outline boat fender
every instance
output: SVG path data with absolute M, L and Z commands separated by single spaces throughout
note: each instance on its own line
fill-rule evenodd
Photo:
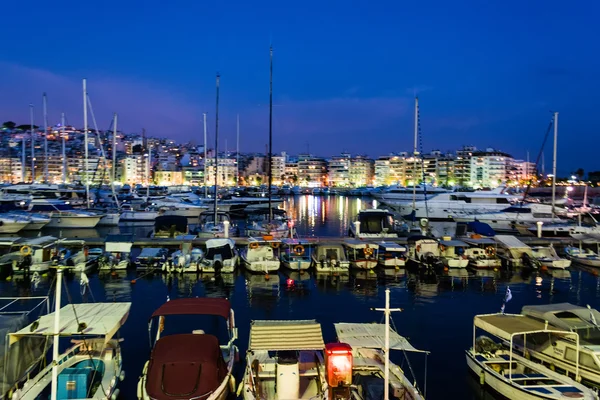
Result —
M 417 245 L 416 248 L 416 252 L 420 252 L 421 250 L 421 245 Z
M 482 385 L 482 387 L 485 383 L 485 372 L 483 371 L 481 371 L 479 376 L 480 380 L 479 378 L 480 385 Z
M 232 393 L 236 390 L 236 386 L 235 377 L 232 375 L 230 375 L 229 384 L 229 388 L 231 393 Z
M 120 391 L 119 389 L 115 389 L 114 393 L 111 396 L 111 400 L 117 400 L 119 395 Z
M 143 377 L 141 377 L 138 382 L 137 387 L 137 397 L 138 399 L 142 399 L 143 398 L 143 394 L 142 387 L 143 383 L 142 382 L 144 381 Z
M 119 376 L 120 381 L 124 381 L 126 375 L 124 370 L 122 370 Z

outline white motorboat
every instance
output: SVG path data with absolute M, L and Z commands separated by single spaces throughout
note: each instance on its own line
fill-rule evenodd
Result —
M 162 269 L 164 272 L 177 273 L 185 273 L 190 272 L 195 273 L 201 271 L 201 263 L 204 258 L 204 253 L 201 249 L 193 247 L 190 239 L 182 242 L 179 250 L 175 251 L 163 265 Z
M 137 270 L 157 271 L 161 271 L 165 261 L 167 260 L 169 252 L 166 248 L 153 248 L 149 247 L 147 248 L 143 248 L 139 255 L 134 259 L 133 264 Z
M 541 334 L 535 336 L 533 340 L 528 340 L 524 343 L 520 343 L 522 349 L 525 344 L 525 349 L 532 359 L 539 361 L 547 365 L 553 365 L 561 372 L 567 373 L 571 376 L 581 375 L 583 384 L 596 389 L 600 387 L 600 349 L 597 342 L 600 338 L 600 330 L 595 321 L 600 320 L 600 313 L 595 309 L 573 305 L 568 303 L 553 304 L 533 306 L 523 306 L 522 314 L 543 323 L 547 322 L 555 327 L 579 334 L 579 347 L 574 339 L 568 336 L 549 337 Z M 579 353 L 579 365 L 577 365 L 574 355 Z
M 356 239 L 346 239 L 343 243 L 344 247 L 346 248 L 348 261 L 350 262 L 350 267 L 358 269 L 370 270 L 377 266 L 378 260 L 379 249 L 376 244 L 372 244 Z
M 582 248 L 581 243 L 579 247 L 570 246 L 566 246 L 564 249 L 566 256 L 571 260 L 577 263 L 588 266 L 595 267 L 600 267 L 600 256 L 595 252 L 589 249 Z
M 314 247 L 308 240 L 294 239 L 283 239 L 282 242 L 283 245 L 280 251 L 280 260 L 284 267 L 296 271 L 303 271 L 309 269 L 312 264 L 312 255 L 314 251 Z
M 449 190 L 437 187 L 426 185 L 418 185 L 414 186 L 393 186 L 385 189 L 379 192 L 372 191 L 372 196 L 379 200 L 386 201 L 390 200 L 397 201 L 412 201 L 414 198 L 419 201 L 432 198 L 433 197 L 440 194 L 449 192 Z
M 325 243 L 317 245 L 316 250 L 312 255 L 312 260 L 318 273 L 342 273 L 340 272 L 348 273 L 350 264 L 343 246 L 339 244 L 328 244 Z
M 449 237 L 444 237 L 439 242 L 440 257 L 444 265 L 449 268 L 466 268 L 470 262 L 465 250 L 470 246 L 468 244 L 460 240 L 454 240 Z
M 559 257 L 552 245 L 547 246 L 537 246 L 531 247 L 532 254 L 534 258 L 538 260 L 542 266 L 549 268 L 560 269 L 564 269 L 569 268 L 571 264 L 571 260 Z
M 142 400 L 225 400 L 229 394 L 236 389 L 232 372 L 237 356 L 237 347 L 233 344 L 237 338 L 237 329 L 235 325 L 234 313 L 227 299 L 215 298 L 182 298 L 168 301 L 155 311 L 150 320 L 149 331 L 154 319 L 158 319 L 158 329 L 152 347 L 150 358 L 145 364 L 137 388 L 137 399 Z M 175 315 L 211 317 L 225 320 L 228 337 L 226 343 L 220 344 L 216 332 L 206 333 L 198 328 L 190 333 L 162 335 L 166 317 Z
M 16 233 L 22 230 L 30 224 L 30 220 L 26 218 L 16 215 L 9 213 L 2 213 L 0 216 L 0 234 L 11 234 Z
M 128 317 L 131 303 L 104 303 L 70 304 L 60 308 L 60 292 L 62 288 L 62 271 L 57 272 L 57 306 L 55 312 L 45 315 L 29 326 L 8 335 L 11 344 L 28 337 L 45 337 L 52 336 L 54 340 L 53 362 L 28 379 L 23 385 L 13 393 L 13 397 L 22 400 L 36 400 L 51 393 L 58 399 L 106 399 L 117 398 L 119 394 L 118 384 L 126 377 L 122 368 L 122 358 L 119 339 L 112 339 Z M 59 355 L 59 337 L 72 336 L 74 345 Z M 80 327 L 85 324 L 85 330 Z
M 213 237 L 217 238 L 226 237 L 234 237 L 238 235 L 238 228 L 231 220 L 230 215 L 226 212 L 217 210 L 217 219 L 215 223 L 215 212 L 208 210 L 210 211 L 205 211 L 200 214 L 199 221 L 196 231 L 198 237 Z M 226 230 L 228 231 L 226 236 Z
M 522 399 L 526 400 L 541 399 L 554 399 L 575 398 L 592 400 L 598 398 L 592 390 L 577 382 L 580 378 L 577 365 L 575 369 L 575 380 L 557 372 L 553 371 L 518 354 L 514 347 L 516 339 L 521 338 L 525 342 L 530 335 L 541 334 L 552 337 L 557 336 L 572 336 L 579 347 L 579 339 L 577 334 L 554 327 L 546 322 L 540 322 L 521 315 L 497 314 L 475 316 L 474 320 L 472 348 L 466 351 L 466 357 L 467 363 L 472 372 L 479 377 L 480 381 L 508 399 Z M 503 345 L 486 336 L 476 336 L 477 328 L 499 339 L 509 346 Z
M 281 263 L 278 256 L 278 251 L 273 251 L 281 247 L 281 241 L 277 240 L 268 240 L 250 237 L 246 247 L 242 248 L 240 256 L 248 270 L 252 272 L 258 272 L 267 274 L 279 270 Z
M 133 235 L 123 235 L 108 235 L 105 242 L 105 252 L 98 260 L 99 270 L 122 270 L 127 269 L 130 265 L 131 260 L 130 259 L 131 250 L 133 243 Z
M 379 242 L 378 245 L 379 249 L 378 254 L 378 263 L 382 266 L 388 268 L 404 268 L 406 262 L 408 250 L 406 246 L 391 242 Z
M 416 235 L 414 236 L 410 236 L 407 241 L 409 250 L 408 253 L 408 261 L 419 268 L 423 267 L 427 269 L 435 268 L 442 265 L 442 262 L 440 258 L 440 252 L 439 243 L 436 239 L 426 236 Z
M 294 321 L 256 320 L 251 322 L 250 331 L 250 337 L 246 359 L 246 365 L 242 385 L 243 396 L 244 400 L 252 400 L 265 399 L 280 400 L 301 399 L 324 400 L 328 398 L 327 374 L 323 354 L 325 347 L 320 324 L 313 320 Z
M 287 218 L 285 210 L 273 208 L 271 208 L 272 218 L 270 219 L 268 208 L 262 208 L 249 213 L 246 225 L 246 235 L 250 237 L 254 237 L 271 236 L 276 239 L 280 239 L 286 237 L 293 237 L 294 235 L 295 229 Z
M 161 215 L 170 216 L 181 216 L 193 220 L 190 222 L 197 222 L 200 214 L 208 208 L 206 206 L 190 204 L 181 199 L 175 198 L 173 199 L 152 200 L 152 205 L 160 211 Z
M 216 272 L 227 273 L 233 273 L 237 267 L 239 259 L 234 240 L 227 238 L 215 238 L 206 240 L 206 252 L 199 266 L 201 272 L 208 272 L 212 273 Z
M 104 211 L 100 220 L 98 223 L 98 226 L 118 226 L 120 221 L 121 214 L 117 211 Z
M 60 265 L 73 272 L 82 272 L 88 274 L 92 272 L 98 266 L 98 262 L 103 253 L 102 249 L 89 249 L 86 245 L 85 241 L 73 239 L 60 239 L 56 241 L 57 253 L 52 259 L 53 265 L 58 266 Z
M 470 247 L 466 249 L 465 253 L 469 260 L 470 265 L 476 268 L 484 268 L 496 269 L 501 267 L 501 260 L 497 256 L 497 243 L 493 239 L 484 237 L 471 237 L 462 239 L 466 243 L 470 245 Z
M 350 396 L 332 398 L 350 398 L 358 400 L 365 400 L 371 398 L 369 394 L 378 392 L 382 398 L 421 400 L 425 398 L 424 394 L 417 388 L 415 376 L 407 377 L 401 367 L 391 362 L 389 358 L 390 350 L 401 351 L 406 357 L 406 352 L 419 352 L 428 356 L 428 352 L 418 350 L 411 345 L 407 339 L 401 336 L 390 327 L 390 312 L 397 309 L 390 309 L 389 295 L 391 290 L 386 289 L 386 308 L 382 309 L 385 313 L 385 324 L 371 323 L 338 323 L 334 324 L 339 343 L 328 344 L 326 348 L 326 363 L 328 376 L 335 375 L 335 382 L 329 381 L 332 391 L 342 395 L 349 392 Z M 337 360 L 331 360 L 334 356 Z
M 14 271 L 28 267 L 30 263 L 26 261 L 20 250 L 20 244 L 21 238 L 17 236 L 13 236 L 11 237 L 0 237 L 0 279 L 3 280 L 12 275 Z
M 9 215 L 14 215 L 26 220 L 30 223 L 24 227 L 23 230 L 34 230 L 36 231 L 41 229 L 49 223 L 51 219 L 48 215 L 39 213 L 33 213 L 25 211 L 10 211 Z
M 411 201 L 397 201 L 384 199 L 384 202 L 404 216 L 412 215 L 413 211 L 416 219 L 426 218 L 430 221 L 454 221 L 456 217 L 469 218 L 473 221 L 475 215 L 483 213 L 500 211 L 508 207 L 512 203 L 518 200 L 516 196 L 505 193 L 506 186 L 500 186 L 490 191 L 456 192 L 441 193 L 425 200 L 420 200 L 415 202 L 414 209 Z
M 136 210 L 129 204 L 122 204 L 121 209 L 120 222 L 137 223 L 143 224 L 144 223 L 154 223 L 156 217 L 160 215 L 159 211 L 155 209 L 148 207 L 142 210 Z
M 526 266 L 537 269 L 540 265 L 538 261 L 533 257 L 533 253 L 530 247 L 514 236 L 510 235 L 496 235 L 494 239 L 498 245 L 497 248 L 497 255 L 501 260 L 502 264 L 510 268 L 515 267 L 521 267 Z
M 357 216 L 357 220 L 349 227 L 349 236 L 358 238 L 373 239 L 371 238 L 383 239 L 398 238 L 398 233 L 396 230 L 396 224 L 393 217 L 393 214 L 387 210 L 375 209 L 360 210 Z
M 53 263 L 52 259 L 55 254 L 55 246 L 58 239 L 52 236 L 43 236 L 29 239 L 23 239 L 20 243 L 19 253 L 23 260 L 24 267 L 18 270 L 14 270 L 13 273 L 34 273 L 36 272 L 40 274 L 47 272 Z

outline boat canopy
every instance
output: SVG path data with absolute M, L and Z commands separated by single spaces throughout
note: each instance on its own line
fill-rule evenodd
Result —
M 166 251 L 166 249 L 160 248 L 151 248 L 147 247 L 149 248 L 143 248 L 137 258 L 140 259 L 161 258 Z
M 130 253 L 133 243 L 133 235 L 123 234 L 115 234 L 113 235 L 107 235 L 105 243 L 105 251 L 113 253 Z
M 168 301 L 160 307 L 152 314 L 151 319 L 158 316 L 177 315 L 211 315 L 220 316 L 226 319 L 228 319 L 230 315 L 231 306 L 229 301 L 227 299 L 217 298 L 182 298 Z
M 389 252 L 393 251 L 402 252 L 406 252 L 407 250 L 406 246 L 391 242 L 380 242 L 379 244 L 378 242 L 379 249 L 384 252 Z
M 600 321 L 600 312 L 595 309 L 590 309 L 568 303 L 560 303 L 556 304 L 531 306 L 523 306 L 522 313 L 526 316 L 537 319 L 547 321 L 551 324 L 560 328 L 575 331 L 582 329 L 597 329 L 598 325 L 594 321 Z
M 342 243 L 348 247 L 358 249 L 360 249 L 368 247 L 372 247 L 377 248 L 377 245 L 372 243 L 367 242 L 357 239 L 347 239 Z
M 495 245 L 498 243 L 497 242 L 490 238 L 467 238 L 463 239 L 463 241 L 470 245 Z
M 349 344 L 352 348 L 360 348 L 385 349 L 385 324 L 370 323 L 336 323 L 334 324 L 338 339 L 341 342 Z M 405 337 L 401 336 L 389 327 L 389 338 L 390 344 L 389 348 L 393 350 L 428 353 L 427 351 L 419 350 L 413 347 Z
M 440 240 L 439 243 L 447 247 L 469 247 L 468 244 L 462 241 L 458 240 Z
M 299 245 L 306 246 L 310 246 L 311 244 L 312 243 L 308 240 L 304 239 L 298 239 L 287 238 L 280 240 L 283 244 L 288 246 L 291 247 Z
M 272 320 L 257 320 L 251 322 L 249 350 L 283 351 L 284 350 L 323 350 L 325 347 L 322 335 L 321 325 L 314 320 L 286 320 L 282 321 Z
M 510 235 L 497 235 L 494 237 L 496 241 L 497 242 L 508 248 L 520 248 L 518 249 L 524 248 L 528 249 L 531 248 L 514 236 Z
M 206 247 L 207 249 L 212 248 L 216 248 L 226 246 L 228 246 L 234 249 L 235 243 L 233 240 L 234 239 L 224 238 L 214 238 L 206 241 Z
M 42 237 L 38 237 L 24 240 L 21 244 L 23 245 L 27 245 L 33 247 L 40 247 L 45 248 L 53 245 L 57 242 L 58 238 L 51 236 L 40 236 Z
M 513 336 L 518 335 L 522 335 L 539 332 L 557 333 L 557 334 L 578 336 L 577 334 L 554 326 L 547 323 L 530 318 L 523 315 L 515 314 L 488 314 L 486 315 L 477 315 L 474 319 L 474 326 L 482 329 L 491 334 L 504 340 L 511 341 Z
M 104 336 L 106 341 L 113 337 L 126 320 L 130 311 L 131 303 L 127 302 L 121 303 L 96 303 L 74 304 L 66 305 L 60 309 L 59 322 L 61 336 Z M 51 336 L 55 334 L 54 327 L 55 312 L 43 316 L 37 321 L 18 331 L 10 334 L 10 342 L 13 343 L 26 336 Z

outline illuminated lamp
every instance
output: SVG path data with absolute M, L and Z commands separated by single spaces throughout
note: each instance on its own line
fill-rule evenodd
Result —
M 351 385 L 352 381 L 352 374 L 353 362 L 352 349 L 350 345 L 345 343 L 328 343 L 325 347 L 325 361 L 328 385 L 332 388 L 347 386 Z

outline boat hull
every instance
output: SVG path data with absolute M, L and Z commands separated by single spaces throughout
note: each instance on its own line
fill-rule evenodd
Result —
M 442 261 L 444 265 L 450 268 L 465 268 L 467 267 L 469 263 L 469 259 L 467 258 L 448 258 L 442 257 Z
M 0 233 L 16 233 L 20 231 L 29 225 L 29 221 L 24 220 L 24 221 L 7 222 L 1 221 L 0 228 Z
M 103 215 L 99 222 L 98 221 L 98 226 L 118 226 L 120 219 L 120 214 L 118 213 L 108 213 L 104 215 Z
M 265 273 L 278 271 L 280 267 L 280 260 L 268 260 L 254 261 L 250 261 L 243 259 L 246 269 L 252 272 Z
M 317 272 L 335 273 L 346 272 L 346 274 L 349 270 L 350 264 L 348 261 L 344 261 L 335 263 L 331 262 L 321 262 L 313 260 Z
M 100 216 L 69 216 L 53 214 L 51 217 L 51 221 L 45 226 L 48 228 L 58 228 L 62 229 L 69 228 L 93 228 L 97 225 L 101 218 Z
M 352 268 L 366 270 L 372 269 L 376 267 L 378 262 L 374 259 L 365 259 L 361 260 L 358 260 L 350 261 L 350 265 Z
M 382 266 L 386 268 L 402 268 L 404 267 L 406 263 L 405 259 L 401 258 L 389 258 L 381 260 L 381 258 L 378 263 Z
M 312 262 L 309 260 L 294 260 L 290 261 L 282 261 L 283 266 L 288 269 L 296 271 L 304 271 L 309 269 L 311 265 Z
M 120 222 L 128 222 L 149 223 L 153 223 L 157 216 L 158 216 L 158 212 L 150 211 L 125 211 L 121 213 Z

